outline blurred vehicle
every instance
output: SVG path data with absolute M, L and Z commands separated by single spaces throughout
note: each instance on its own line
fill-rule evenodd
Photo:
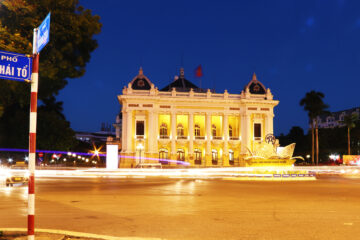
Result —
M 143 163 L 136 165 L 135 169 L 136 168 L 146 168 L 150 169 L 148 168 L 153 169 L 161 169 L 162 167 L 161 163 Z
M 10 168 L 6 169 L 4 169 L 5 173 L 5 180 L 6 186 L 13 186 L 13 184 L 17 184 L 17 183 L 21 184 L 25 184 L 28 183 L 29 179 L 29 174 L 28 169 L 26 164 L 20 163 L 18 164 L 12 165 Z

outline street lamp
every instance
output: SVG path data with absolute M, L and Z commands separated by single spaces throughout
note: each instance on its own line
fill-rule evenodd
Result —
M 142 144 L 139 144 L 137 147 L 137 148 L 139 151 L 139 164 L 143 163 L 140 161 L 142 161 L 141 158 L 141 153 L 144 148 Z

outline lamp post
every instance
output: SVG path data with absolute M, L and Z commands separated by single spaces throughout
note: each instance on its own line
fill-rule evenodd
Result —
M 137 148 L 139 151 L 139 164 L 143 163 L 140 161 L 142 161 L 141 157 L 141 153 L 143 149 L 144 148 L 142 144 L 139 144 L 137 147 Z

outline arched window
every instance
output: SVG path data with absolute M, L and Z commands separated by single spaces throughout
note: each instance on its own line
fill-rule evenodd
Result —
M 233 137 L 233 129 L 231 125 L 229 125 L 229 136 L 230 138 Z
M 184 149 L 177 149 L 177 160 L 180 161 L 185 161 L 185 153 Z
M 230 163 L 232 161 L 234 161 L 234 151 L 233 150 L 229 150 L 229 159 Z
M 217 161 L 218 159 L 218 154 L 217 150 L 213 149 L 212 152 L 212 159 L 213 161 Z
M 162 164 L 166 164 L 168 163 L 167 158 L 168 160 L 168 150 L 164 148 L 161 148 L 159 151 L 159 155 L 160 163 Z
M 213 124 L 212 127 L 212 136 L 215 137 L 217 136 L 216 125 Z
M 201 150 L 200 149 L 196 149 L 194 150 L 195 158 L 195 164 L 201 164 Z
M 162 123 L 160 127 L 160 138 L 165 137 L 168 135 L 167 132 L 167 124 L 163 123 Z
M 197 124 L 195 124 L 195 129 L 194 127 L 195 134 L 194 132 L 195 136 L 200 136 L 200 126 Z
M 177 125 L 177 137 L 183 137 L 184 135 L 184 128 L 182 124 L 181 123 Z
M 217 150 L 213 149 L 212 152 L 212 162 L 213 164 L 217 164 L 218 158 L 218 154 Z

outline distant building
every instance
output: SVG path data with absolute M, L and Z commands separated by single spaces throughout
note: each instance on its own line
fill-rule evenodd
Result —
M 84 142 L 93 143 L 93 142 L 98 143 L 105 143 L 107 142 L 107 138 L 110 137 L 114 138 L 115 136 L 115 128 L 113 127 L 109 124 L 102 123 L 100 131 L 96 132 L 76 132 L 75 136 L 77 140 L 79 140 Z
M 247 153 L 247 148 L 253 151 L 254 145 L 264 140 L 266 135 L 273 133 L 273 109 L 280 102 L 274 99 L 271 91 L 260 82 L 254 74 L 251 80 L 239 94 L 231 94 L 226 90 L 222 93 L 216 93 L 207 89 L 201 89 L 186 79 L 182 67 L 179 76 L 171 83 L 160 90 L 145 76 L 141 68 L 139 74 L 123 89 L 122 94 L 117 97 L 122 107 L 121 111 L 122 115 L 117 117 L 115 126 L 117 139 L 121 138 L 122 147 L 120 159 L 120 167 L 126 167 L 135 166 L 140 163 L 158 162 L 171 165 L 184 164 L 192 166 L 219 166 L 240 165 L 243 158 Z
M 341 123 L 346 115 L 351 115 L 352 113 L 356 113 L 358 114 L 358 118 L 360 121 L 360 107 L 356 107 L 351 109 L 338 111 L 336 112 L 331 112 L 330 114 L 324 115 L 318 117 L 318 127 L 321 128 L 330 128 L 341 127 L 345 126 L 345 125 Z

